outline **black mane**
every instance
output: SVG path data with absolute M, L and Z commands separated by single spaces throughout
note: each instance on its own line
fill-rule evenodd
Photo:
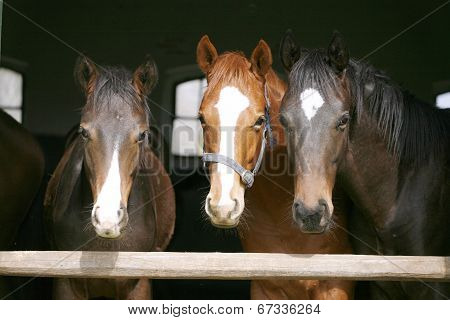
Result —
M 383 72 L 376 70 L 373 66 L 352 59 L 345 72 L 350 85 L 350 92 L 353 100 L 352 115 L 356 115 L 356 119 L 360 118 L 363 113 L 369 114 L 377 122 L 380 132 L 386 140 L 389 151 L 393 153 L 401 163 L 419 164 L 434 156 L 436 157 L 444 153 L 448 153 L 450 148 L 450 109 L 440 109 L 435 106 L 424 103 L 394 83 Z M 339 90 L 336 72 L 329 66 L 325 52 L 321 49 L 302 51 L 301 57 L 294 66 L 290 74 L 290 82 L 296 84 L 294 90 L 311 87 L 318 88 L 325 97 Z M 365 99 L 366 86 L 371 87 L 371 95 Z

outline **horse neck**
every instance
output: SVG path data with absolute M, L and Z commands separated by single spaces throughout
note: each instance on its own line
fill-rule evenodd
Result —
M 382 229 L 387 222 L 393 219 L 389 216 L 395 205 L 395 200 L 397 192 L 397 179 L 398 173 L 396 159 L 388 152 L 387 145 L 378 131 L 377 124 L 374 120 L 364 115 L 354 123 L 350 129 L 347 148 L 342 161 L 339 166 L 338 172 L 337 183 L 343 185 L 345 190 L 357 207 L 366 214 L 377 228 Z M 377 198 L 372 195 L 377 193 Z
M 409 162 L 410 155 L 406 154 L 406 162 L 401 151 L 396 153 L 389 149 L 389 145 L 378 125 L 379 120 L 368 112 L 362 112 L 358 120 L 352 123 L 349 135 L 347 151 L 339 170 L 339 178 L 345 185 L 348 193 L 356 205 L 363 210 L 380 231 L 390 225 L 396 225 L 396 219 L 405 219 L 404 224 L 407 225 L 406 219 L 414 219 L 416 214 L 424 216 L 436 214 L 429 211 L 414 210 L 414 214 L 397 216 L 403 207 L 414 206 L 421 208 L 424 203 L 423 198 L 431 199 L 433 193 L 439 194 L 442 185 L 440 175 L 445 177 L 446 164 L 450 159 L 449 152 L 444 149 L 426 148 L 422 145 L 414 146 L 415 141 L 424 140 L 420 130 L 434 130 L 433 132 L 423 131 L 422 134 L 438 139 L 443 144 L 448 143 L 448 137 L 438 134 L 435 128 L 440 126 L 445 127 L 450 131 L 450 118 L 446 112 L 422 104 L 416 100 L 405 101 L 405 103 L 413 103 L 405 108 L 402 115 L 404 130 L 400 147 L 408 149 L 416 148 L 417 156 L 424 154 L 428 157 L 425 161 Z M 421 195 L 417 197 L 407 197 L 406 194 L 412 194 L 419 191 Z M 420 123 L 410 122 L 410 120 L 420 118 Z M 427 200 L 427 205 L 432 205 L 432 200 Z M 427 189 L 420 189 L 424 185 L 428 185 Z M 367 110 L 368 106 L 366 104 L 363 109 Z M 416 203 L 411 205 L 411 199 Z M 439 152 L 438 156 L 432 155 Z
M 266 83 L 268 91 L 268 98 L 270 102 L 270 112 L 271 124 L 273 135 L 276 140 L 278 146 L 285 146 L 286 144 L 284 130 L 280 122 L 279 121 L 279 117 L 281 102 L 287 88 L 286 83 L 281 79 L 278 76 L 273 69 L 270 69 L 266 77 Z

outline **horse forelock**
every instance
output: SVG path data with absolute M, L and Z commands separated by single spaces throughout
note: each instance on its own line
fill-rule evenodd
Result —
M 252 71 L 250 62 L 242 52 L 225 52 L 219 56 L 208 74 L 208 88 L 213 90 L 214 89 L 226 86 L 232 86 L 236 87 L 244 93 L 247 93 L 253 89 L 248 87 L 258 79 Z
M 132 75 L 130 71 L 123 67 L 101 67 L 97 78 L 94 85 L 94 89 L 87 99 L 83 112 L 90 111 L 97 112 L 95 113 L 121 111 L 126 105 L 133 111 L 141 111 L 145 113 L 147 118 L 149 117 L 149 108 L 146 99 L 141 97 L 133 85 L 132 80 Z

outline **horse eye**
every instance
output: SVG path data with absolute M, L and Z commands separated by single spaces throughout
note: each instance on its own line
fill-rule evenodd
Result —
M 344 130 L 348 124 L 348 123 L 350 119 L 350 115 L 347 113 L 340 118 L 337 124 L 337 129 L 341 131 L 345 131 Z
M 279 119 L 280 123 L 283 127 L 287 127 L 287 123 L 286 118 L 282 115 L 280 115 Z
M 261 127 L 265 121 L 265 117 L 264 116 L 260 116 L 262 117 L 259 117 L 257 121 L 255 122 L 254 127 L 257 128 Z
M 138 141 L 139 143 L 144 141 L 148 134 L 148 130 L 144 130 L 146 131 L 141 132 L 138 137 Z
M 78 130 L 78 132 L 84 139 L 88 139 L 90 138 L 90 134 L 89 134 L 88 130 L 87 130 L 81 126 L 80 126 Z

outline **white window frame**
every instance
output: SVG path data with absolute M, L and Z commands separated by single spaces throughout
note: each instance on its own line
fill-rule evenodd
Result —
M 446 101 L 449 101 L 450 97 L 450 80 L 443 80 L 445 81 L 440 81 L 433 83 L 434 103 L 437 107 L 444 109 L 450 108 L 450 101 L 449 104 L 442 105 L 441 99 L 445 97 Z
M 159 112 L 159 122 L 163 130 L 163 134 L 165 138 L 166 142 L 169 147 L 165 152 L 166 159 L 170 159 L 170 163 L 169 166 L 177 168 L 191 169 L 200 165 L 201 163 L 199 156 L 187 156 L 177 155 L 172 153 L 172 136 L 173 132 L 172 128 L 174 120 L 177 118 L 175 114 L 176 90 L 176 86 L 180 83 L 191 80 L 203 78 L 204 75 L 196 64 L 191 64 L 168 69 L 166 70 L 163 78 L 164 82 L 162 85 L 162 95 L 161 104 L 164 109 L 169 112 Z M 170 128 L 170 130 L 166 130 L 165 128 Z
M 7 57 L 2 56 L 0 62 L 0 68 L 9 70 L 15 73 L 18 73 L 21 77 L 21 102 L 20 106 L 12 106 L 4 105 L 0 104 L 0 109 L 4 111 L 10 115 L 10 111 L 19 111 L 19 120 L 16 116 L 12 115 L 17 121 L 23 124 L 24 122 L 25 105 L 26 99 L 25 100 L 26 84 L 26 74 L 25 72 L 27 68 L 27 64 L 22 62 L 18 60 Z
M 196 78 L 177 83 L 174 89 L 175 93 L 175 113 L 173 121 L 173 125 L 171 147 L 172 154 L 176 156 L 190 157 L 201 156 L 203 149 L 203 131 L 200 123 L 198 119 L 198 111 L 204 91 L 206 87 L 206 81 L 204 77 Z M 184 95 L 185 97 L 179 96 Z
M 436 104 L 439 108 L 446 109 L 450 109 L 450 89 L 448 92 L 444 92 L 436 96 Z

